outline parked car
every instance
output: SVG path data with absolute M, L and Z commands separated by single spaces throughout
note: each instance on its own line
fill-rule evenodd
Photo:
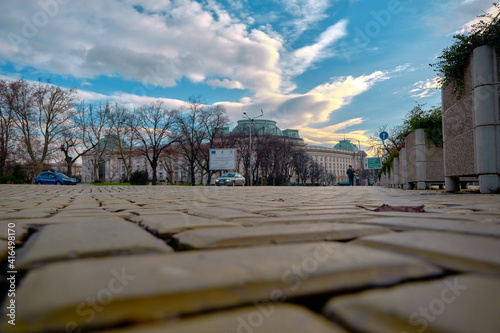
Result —
M 225 185 L 229 185 L 233 186 L 238 185 L 244 186 L 246 181 L 244 176 L 238 173 L 225 173 L 220 177 L 216 179 L 215 184 L 216 186 Z
M 71 178 L 61 173 L 57 172 L 46 171 L 39 174 L 38 174 L 35 180 L 35 184 L 39 185 L 41 184 L 64 185 L 75 185 L 77 184 L 77 180 L 75 178 Z

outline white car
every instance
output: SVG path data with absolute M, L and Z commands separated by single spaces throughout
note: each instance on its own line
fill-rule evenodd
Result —
M 232 186 L 239 185 L 244 186 L 246 181 L 244 176 L 238 173 L 225 173 L 220 177 L 216 179 L 215 184 L 217 186 L 223 185 Z

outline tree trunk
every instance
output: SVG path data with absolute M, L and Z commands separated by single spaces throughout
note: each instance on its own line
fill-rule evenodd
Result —
M 94 182 L 98 183 L 100 182 L 99 167 L 99 163 L 95 164 L 94 165 Z
M 156 185 L 157 181 L 157 172 L 156 174 L 157 168 L 157 164 L 158 166 L 157 160 L 158 159 L 154 158 L 151 164 L 153 174 L 152 177 L 152 185 Z
M 195 186 L 195 170 L 194 163 L 191 163 L 190 169 L 191 177 L 191 185 L 194 186 Z
M 7 154 L 2 152 L 2 154 L 0 154 L 0 176 L 4 176 L 6 162 L 7 158 Z
M 70 157 L 66 157 L 66 161 L 67 167 L 66 174 L 68 177 L 72 177 L 72 166 L 74 162 L 72 158 Z
M 210 186 L 211 184 L 212 172 L 210 169 L 207 174 L 207 185 Z

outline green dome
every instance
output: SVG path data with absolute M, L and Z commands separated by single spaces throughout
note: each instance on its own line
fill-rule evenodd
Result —
M 272 135 L 283 136 L 282 132 L 276 125 L 276 121 L 268 120 L 256 119 L 252 121 L 252 135 Z M 237 126 L 233 129 L 233 133 L 237 133 L 247 135 L 249 135 L 249 119 L 244 119 L 237 122 Z
M 340 142 L 333 147 L 336 149 L 338 149 L 350 151 L 359 151 L 358 147 L 350 142 L 350 140 L 341 140 Z

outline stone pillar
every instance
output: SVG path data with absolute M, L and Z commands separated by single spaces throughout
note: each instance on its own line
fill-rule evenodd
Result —
M 400 184 L 400 188 L 404 189 L 408 189 L 407 182 L 406 154 L 406 148 L 402 148 L 400 152 L 399 163 L 399 168 Z
M 424 129 L 417 129 L 415 132 L 415 139 L 416 157 L 416 161 L 417 189 L 421 190 L 426 189 L 426 141 L 425 143 L 426 135 Z
M 399 168 L 399 160 L 398 158 L 394 158 L 393 161 L 393 166 L 394 178 L 393 187 L 395 188 L 399 188 L 400 183 Z
M 495 50 L 490 46 L 484 45 L 473 50 L 472 65 L 473 103 L 474 124 L 475 130 L 474 141 L 475 155 L 475 167 L 476 171 L 479 176 L 480 189 L 481 193 L 489 193 L 500 189 L 500 146 L 500 129 L 498 91 L 499 85 L 498 78 L 497 59 Z
M 393 187 L 394 181 L 394 173 L 392 165 L 390 168 L 388 180 L 389 182 L 389 187 Z
M 445 191 L 450 192 L 460 191 L 460 182 L 458 177 L 445 177 Z

